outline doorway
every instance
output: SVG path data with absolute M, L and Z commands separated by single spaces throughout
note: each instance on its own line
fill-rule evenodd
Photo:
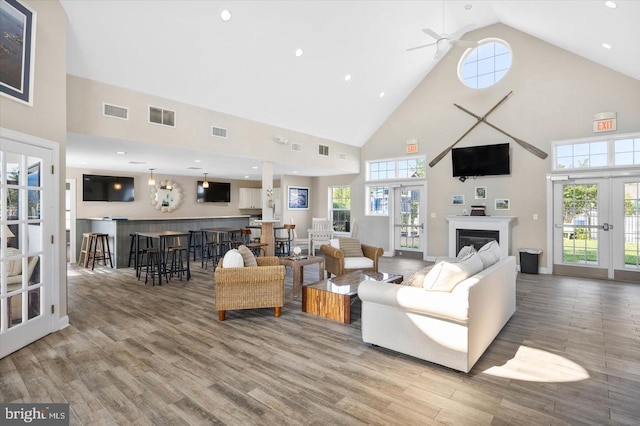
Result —
M 576 178 L 566 181 L 555 182 L 553 190 L 554 194 L 553 212 L 554 222 L 553 236 L 554 256 L 554 273 L 565 275 L 604 279 L 613 279 L 640 282 L 640 216 L 639 212 L 640 188 L 640 177 L 602 177 L 600 178 Z
M 424 185 L 407 186 L 403 186 L 394 188 L 394 207 L 393 211 L 394 235 L 394 255 L 420 259 L 423 259 L 426 254 L 426 237 L 424 225 L 424 220 L 426 213 L 426 199 Z
M 1 195 L 0 206 L 0 269 L 0 358 L 23 347 L 53 331 L 53 305 L 58 286 L 53 276 L 53 245 L 47 242 L 54 234 L 55 216 L 53 198 L 55 187 L 51 170 L 53 154 L 52 150 L 2 138 L 0 148 L 0 191 Z

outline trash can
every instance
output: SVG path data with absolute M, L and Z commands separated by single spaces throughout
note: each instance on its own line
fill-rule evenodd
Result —
M 520 259 L 520 272 L 530 274 L 538 274 L 539 257 L 542 252 L 542 249 L 524 248 L 519 249 Z

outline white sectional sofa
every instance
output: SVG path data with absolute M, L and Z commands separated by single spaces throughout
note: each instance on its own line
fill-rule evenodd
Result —
M 417 287 L 371 281 L 365 281 L 360 284 L 358 294 L 362 302 L 362 337 L 364 342 L 386 348 L 464 372 L 468 373 L 516 310 L 516 262 L 514 256 L 508 256 L 470 276 L 457 284 L 451 291 L 432 291 Z

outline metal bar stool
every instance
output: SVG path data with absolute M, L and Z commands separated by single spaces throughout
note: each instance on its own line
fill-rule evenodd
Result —
M 152 280 L 152 285 L 155 286 L 155 275 L 163 272 L 160 269 L 160 255 L 159 248 L 146 248 L 146 257 L 145 280 L 145 284 L 147 284 L 150 273 Z M 140 280 L 141 273 L 138 277 L 138 280 Z M 160 280 L 159 281 L 159 285 L 161 285 Z
M 173 277 L 174 274 L 178 275 L 181 282 L 182 280 L 183 273 L 187 273 L 189 271 L 185 265 L 185 256 L 189 256 L 189 248 L 181 245 L 181 241 L 179 237 L 175 237 L 172 245 L 167 248 L 167 259 L 170 259 L 170 264 L 168 274 L 169 279 Z M 189 234 L 189 239 L 191 236 Z
M 201 258 L 203 253 L 203 231 L 199 230 L 195 231 L 193 230 L 189 230 L 189 241 L 188 245 L 189 245 L 188 255 L 193 254 L 193 261 L 195 261 L 197 257 L 198 251 Z
M 287 231 L 287 237 L 279 237 L 275 234 L 274 239 L 276 252 L 276 256 L 284 257 L 291 255 L 292 230 L 296 228 L 294 224 L 284 224 L 283 229 Z

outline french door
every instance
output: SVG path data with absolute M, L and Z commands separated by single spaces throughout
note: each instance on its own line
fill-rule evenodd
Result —
M 554 272 L 559 274 L 606 279 L 617 279 L 629 281 L 640 281 L 640 219 L 638 205 L 640 198 L 640 177 L 616 177 L 614 178 L 586 178 L 554 182 Z
M 394 255 L 399 256 L 405 256 L 423 259 L 426 252 L 426 236 L 424 222 L 426 215 L 426 199 L 424 186 L 420 185 L 413 186 L 403 186 L 394 188 L 394 208 L 393 212 L 394 232 Z
M 51 173 L 52 151 L 47 149 L 2 138 L 0 142 L 0 318 L 0 358 L 36 340 L 53 331 L 52 295 L 57 289 L 53 282 L 52 265 L 52 245 L 45 236 L 53 235 L 53 198 Z

